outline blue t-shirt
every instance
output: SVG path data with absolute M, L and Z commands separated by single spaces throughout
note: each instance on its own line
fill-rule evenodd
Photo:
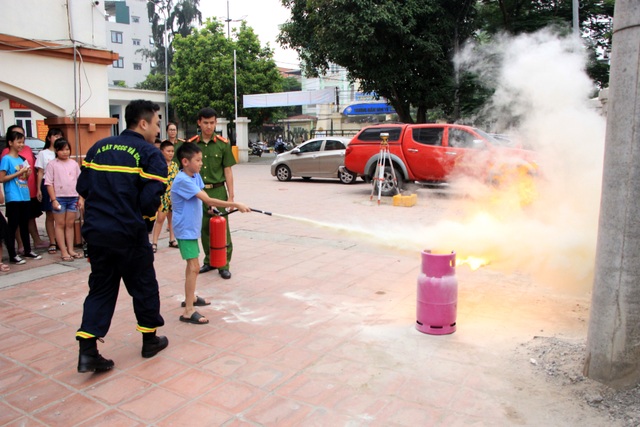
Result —
M 201 225 L 203 215 L 202 208 L 202 201 L 194 196 L 204 188 L 204 183 L 199 173 L 191 177 L 181 170 L 174 180 L 171 189 L 171 200 L 173 213 L 172 221 L 173 230 L 177 239 L 188 240 L 198 239 L 200 237 Z
M 3 184 L 6 202 L 13 202 L 30 201 L 30 197 L 27 178 L 23 176 L 19 176 Z M 7 153 L 0 161 L 0 171 L 5 171 L 7 175 L 11 175 L 17 172 L 28 164 L 22 157 L 13 157 Z

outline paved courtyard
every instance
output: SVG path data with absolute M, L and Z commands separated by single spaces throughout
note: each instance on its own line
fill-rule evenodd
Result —
M 235 166 L 236 199 L 259 209 L 295 217 L 285 218 L 254 213 L 230 215 L 234 246 L 231 280 L 222 280 L 215 271 L 198 277 L 198 293 L 214 303 L 200 309 L 212 322 L 203 326 L 179 323 L 185 266 L 177 250 L 167 247 L 167 232 L 162 234 L 155 263 L 166 325 L 158 332 L 169 337 L 169 347 L 150 360 L 140 357 L 141 337 L 137 331 L 129 297 L 123 286 L 112 326 L 99 351 L 116 362 L 114 370 L 103 374 L 77 374 L 77 345 L 73 336 L 80 322 L 89 269 L 85 260 L 65 263 L 50 254 L 0 275 L 0 426 L 320 426 L 605 426 L 618 425 L 560 386 L 547 381 L 521 347 L 538 336 L 580 341 L 586 336 L 590 297 L 587 292 L 564 295 L 520 272 L 505 273 L 489 266 L 473 271 L 463 265 L 456 270 L 459 284 L 457 332 L 443 336 L 426 335 L 415 330 L 416 280 L 420 267 L 420 251 L 403 249 L 388 232 L 367 237 L 354 229 L 388 230 L 397 225 L 435 224 L 446 216 L 456 218 L 450 208 L 457 198 L 419 188 L 416 207 L 394 207 L 384 198 L 380 206 L 369 200 L 370 186 L 362 182 L 348 186 L 329 180 L 279 182 L 269 174 L 267 160 Z M 314 221 L 340 225 L 337 229 Z

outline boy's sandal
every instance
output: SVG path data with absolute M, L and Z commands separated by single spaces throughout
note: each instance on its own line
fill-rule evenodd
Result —
M 193 305 L 196 306 L 207 306 L 211 304 L 211 302 L 208 302 L 203 298 L 199 296 L 196 296 L 196 300 L 195 300 Z M 181 304 L 181 307 L 186 307 L 186 303 L 184 300 Z
M 48 253 L 51 254 L 56 254 L 57 250 L 57 246 L 55 245 L 50 245 L 48 248 Z
M 157 251 L 157 244 L 153 244 L 151 245 L 153 253 L 156 253 Z
M 208 324 L 209 320 L 204 317 L 203 315 L 196 311 L 189 317 L 185 317 L 181 315 L 179 318 L 180 321 L 188 323 L 201 325 Z
M 169 244 L 169 247 L 175 248 L 179 248 L 179 246 L 176 240 L 170 240 L 168 246 Z
M 10 269 L 9 265 L 8 265 L 1 263 L 0 264 L 0 272 L 9 272 L 10 270 Z
M 70 256 L 62 256 L 61 259 L 63 262 L 72 262 L 74 261 L 74 257 Z

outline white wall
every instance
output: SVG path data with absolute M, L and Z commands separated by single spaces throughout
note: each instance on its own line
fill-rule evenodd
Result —
M 117 113 L 119 116 L 119 131 L 126 129 L 125 115 L 124 117 L 125 108 L 131 101 L 139 99 L 146 99 L 158 104 L 160 107 L 160 115 L 164 117 L 165 106 L 165 95 L 163 91 L 158 91 L 142 90 L 126 88 L 115 88 L 113 87 L 109 89 L 110 107 L 110 117 Z M 161 133 L 162 139 L 166 139 L 166 122 L 165 118 L 161 116 Z
M 32 39 L 52 41 L 59 43 L 69 43 L 70 38 L 68 13 L 71 17 L 73 37 L 78 43 L 105 48 L 104 6 L 102 1 L 97 7 L 92 0 L 0 0 L 0 14 L 2 21 L 1 33 Z
M 0 51 L 0 99 L 3 104 L 2 128 L 4 129 L 14 122 L 14 115 L 8 107 L 7 99 L 12 99 L 32 106 L 33 110 L 43 116 L 50 117 L 72 117 L 77 104 L 79 117 L 109 117 L 109 97 L 107 83 L 108 66 L 82 61 L 82 56 L 77 56 L 77 79 L 74 84 L 74 64 L 73 60 L 44 56 L 29 50 L 21 51 Z M 64 47 L 72 47 L 69 32 L 69 16 L 71 16 L 73 36 L 81 47 L 96 48 L 105 50 L 105 24 L 102 1 L 97 8 L 91 0 L 0 0 L 0 14 L 3 22 L 0 33 L 32 40 L 51 42 Z M 74 91 L 77 95 L 77 103 L 74 99 Z

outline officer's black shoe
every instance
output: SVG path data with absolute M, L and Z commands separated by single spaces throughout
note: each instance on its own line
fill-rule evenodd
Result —
M 153 339 L 147 340 L 143 340 L 142 352 L 141 353 L 142 357 L 146 358 L 150 358 L 154 356 L 159 352 L 164 349 L 168 346 L 168 339 L 164 336 L 154 336 Z
M 230 279 L 231 277 L 231 272 L 228 270 L 219 270 L 219 275 L 224 279 Z
M 94 372 L 102 372 L 110 370 L 114 367 L 114 363 L 112 360 L 106 359 L 97 352 L 96 355 L 92 355 L 82 354 L 79 355 L 78 367 L 77 369 L 79 373 Z
M 215 269 L 208 264 L 205 264 L 200 268 L 199 273 L 202 274 L 213 270 Z

